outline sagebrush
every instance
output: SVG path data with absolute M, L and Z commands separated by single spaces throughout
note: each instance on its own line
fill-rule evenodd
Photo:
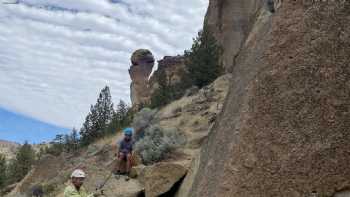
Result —
M 141 111 L 134 115 L 134 117 L 133 121 L 131 125 L 134 129 L 135 130 L 134 137 L 134 141 L 136 141 L 143 137 L 145 129 L 150 125 L 156 113 L 156 110 L 152 110 L 148 108 L 143 108 Z
M 165 129 L 157 125 L 150 127 L 146 129 L 144 137 L 138 140 L 135 145 L 135 149 L 137 153 L 139 153 L 142 159 L 145 164 L 151 164 L 160 161 L 164 159 L 172 152 L 176 149 L 182 146 L 186 143 L 186 139 L 184 135 L 180 133 L 177 129 Z

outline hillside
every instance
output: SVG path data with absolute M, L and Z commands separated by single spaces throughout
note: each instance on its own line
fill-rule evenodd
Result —
M 164 107 L 155 113 L 154 117 L 150 125 L 159 125 L 166 128 L 176 128 L 186 136 L 187 143 L 181 148 L 160 163 L 148 166 L 138 165 L 133 168 L 134 174 L 134 178 L 127 182 L 123 178 L 119 179 L 111 178 L 107 183 L 104 189 L 106 196 L 124 197 L 151 196 L 165 194 L 171 190 L 174 186 L 188 172 L 190 175 L 193 170 L 192 164 L 196 161 L 202 144 L 205 140 L 217 116 L 222 109 L 225 97 L 228 91 L 228 83 L 231 75 L 224 75 L 208 86 L 200 90 L 193 91 L 190 96 L 186 96 Z M 86 188 L 90 191 L 94 191 L 97 185 L 101 184 L 110 173 L 116 161 L 114 157 L 115 151 L 115 145 L 122 137 L 121 133 L 100 140 L 75 154 L 62 154 L 58 157 L 47 155 L 43 157 L 31 171 L 16 187 L 7 197 L 15 197 L 26 194 L 29 195 L 33 186 L 38 185 L 42 185 L 45 191 L 48 196 L 63 196 L 63 189 L 69 182 L 69 176 L 72 171 L 77 168 L 82 168 L 87 172 L 88 177 L 85 183 Z M 182 188 L 180 193 L 187 193 L 189 188 Z M 166 180 L 159 182 L 160 186 L 152 184 L 162 179 Z
M 12 159 L 15 155 L 15 153 L 17 149 L 17 148 L 21 145 L 16 143 L 3 140 L 0 140 L 0 154 L 4 154 L 5 155 L 7 159 Z

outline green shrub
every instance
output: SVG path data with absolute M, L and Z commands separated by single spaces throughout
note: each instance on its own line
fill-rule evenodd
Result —
M 157 126 L 152 126 L 145 130 L 145 135 L 143 138 L 136 142 L 135 147 L 136 152 L 140 154 L 142 159 L 145 164 L 151 164 L 162 160 L 166 158 L 168 154 L 172 152 L 186 143 L 186 139 L 184 135 L 181 135 L 177 129 L 165 129 L 160 127 L 156 125 Z
M 133 121 L 131 125 L 134 129 L 135 131 L 134 136 L 134 140 L 136 141 L 144 136 L 144 132 L 145 130 L 150 124 L 154 117 L 156 113 L 156 110 L 152 110 L 148 108 L 144 108 L 136 114 L 134 116 Z

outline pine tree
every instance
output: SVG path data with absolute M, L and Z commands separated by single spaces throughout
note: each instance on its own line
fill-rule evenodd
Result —
M 129 125 L 132 119 L 132 113 L 129 106 L 127 105 L 125 101 L 121 100 L 120 100 L 117 106 L 117 108 L 116 110 L 113 114 L 111 122 L 108 125 L 106 129 L 106 134 L 112 134 L 126 126 Z
M 125 119 L 127 118 L 128 108 L 126 104 L 123 100 L 120 100 L 118 105 L 117 106 L 116 114 L 116 118 L 118 122 L 118 123 L 121 127 L 124 126 L 127 120 Z
M 73 127 L 72 132 L 70 138 L 71 139 L 72 147 L 72 151 L 74 151 L 78 150 L 79 140 L 78 132 L 75 127 L 74 129 Z
M 91 105 L 90 110 L 90 124 L 89 135 L 91 139 L 96 139 L 99 135 L 100 130 L 101 126 L 99 124 L 99 114 L 96 105 L 95 106 Z
M 7 174 L 6 171 L 7 173 L 6 157 L 2 154 L 0 154 L 0 190 L 5 186 L 7 178 Z
M 207 85 L 213 81 L 222 74 L 223 70 L 220 62 L 221 48 L 216 42 L 215 38 L 208 29 L 209 28 L 204 27 L 204 30 L 199 32 L 197 37 L 192 41 L 194 41 L 191 49 L 185 52 L 185 56 L 187 60 L 186 64 L 188 68 L 189 78 L 192 79 L 194 85 L 198 86 L 200 88 Z
M 96 110 L 98 115 L 97 122 L 98 126 L 98 129 L 102 131 L 111 120 L 114 112 L 112 100 L 109 88 L 107 85 L 105 88 L 103 88 L 100 94 L 96 104 L 95 107 Z
M 63 148 L 65 152 L 71 152 L 72 150 L 72 145 L 71 136 L 67 134 L 66 135 L 65 133 L 64 138 Z
M 86 145 L 90 143 L 92 141 L 91 136 L 92 124 L 91 117 L 91 113 L 89 113 L 86 117 L 82 127 L 80 130 L 81 141 L 81 145 Z
M 83 145 L 87 145 L 105 134 L 108 125 L 112 120 L 114 112 L 112 99 L 111 97 L 110 90 L 108 86 L 106 86 L 106 87 L 102 89 L 95 105 L 91 105 L 89 114 L 87 116 L 83 125 L 83 126 L 80 131 L 81 139 L 81 144 Z

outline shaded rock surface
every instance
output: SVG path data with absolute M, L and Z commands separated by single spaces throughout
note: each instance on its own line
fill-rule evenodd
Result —
M 189 168 L 186 176 L 178 190 L 176 192 L 175 197 L 185 197 L 190 195 L 191 188 L 192 188 L 196 173 L 197 173 L 199 166 L 200 158 L 200 154 L 196 152 L 196 153 L 192 154 L 195 156 L 191 159 L 191 164 Z
M 223 112 L 219 117 L 202 151 L 199 169 L 189 196 L 232 197 L 291 196 L 295 197 L 318 196 L 334 196 L 336 193 L 350 187 L 350 132 L 350 66 L 350 1 L 296 1 L 283 1 L 273 15 L 263 8 L 256 10 L 250 21 L 241 24 L 248 27 L 253 24 L 246 32 L 239 52 L 230 52 L 231 59 L 235 57 L 230 92 L 226 100 Z M 257 5 L 262 1 L 228 1 L 212 0 L 210 5 L 222 3 L 222 21 L 233 20 L 230 11 L 248 4 Z M 228 51 L 236 47 L 236 42 L 228 40 L 224 49 Z M 225 34 L 232 35 L 222 27 Z M 225 41 L 225 35 L 218 36 Z
M 144 183 L 145 189 L 145 196 L 148 197 L 156 197 L 161 195 L 167 192 L 179 181 L 186 175 L 187 170 L 181 165 L 173 163 L 165 163 L 161 162 L 151 166 L 147 166 L 143 171 L 140 178 L 141 182 Z

